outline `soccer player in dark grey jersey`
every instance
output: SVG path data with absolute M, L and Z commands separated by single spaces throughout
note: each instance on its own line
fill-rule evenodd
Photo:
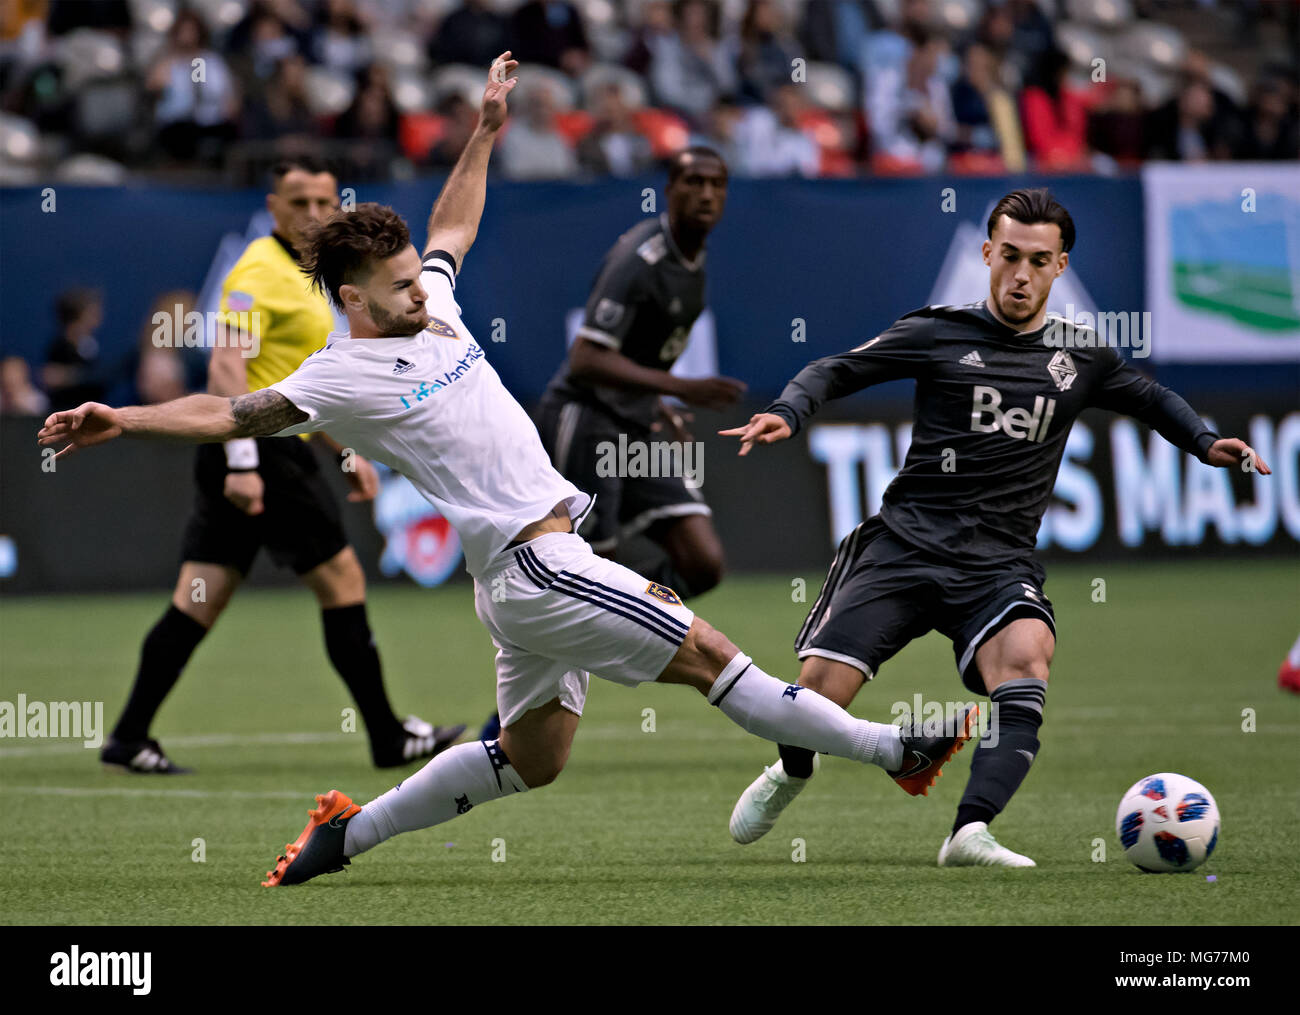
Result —
M 1051 603 L 1043 593 L 1044 571 L 1032 553 L 1074 418 L 1088 406 L 1129 414 L 1210 466 L 1270 470 L 1243 441 L 1218 437 L 1182 398 L 1136 371 L 1111 347 L 1099 347 L 1096 333 L 1045 312 L 1052 283 L 1066 269 L 1076 232 L 1069 214 L 1045 189 L 1016 191 L 1002 198 L 990 216 L 983 256 L 991 271 L 988 298 L 967 306 L 931 306 L 906 314 L 887 330 L 851 351 L 817 360 L 802 370 L 767 410 L 724 434 L 741 438 L 741 452 L 791 437 L 822 404 L 880 382 L 907 377 L 916 379 L 913 437 L 903 468 L 886 491 L 879 514 L 858 525 L 841 543 L 819 596 L 796 640 L 801 683 L 845 707 L 882 664 L 912 640 L 935 628 L 952 640 L 959 673 L 967 689 L 992 698 L 991 728 L 976 753 L 954 825 L 939 854 L 939 865 L 1035 866 L 1033 861 L 998 844 L 987 830 L 1026 776 L 1035 757 L 1056 633 Z M 781 759 L 741 794 L 729 826 L 736 841 L 751 842 L 765 833 L 814 772 L 815 754 L 781 746 Z
M 539 408 L 538 430 L 557 470 L 581 489 L 597 496 L 582 533 L 599 554 L 614 558 L 620 540 L 642 532 L 666 551 L 662 565 L 641 570 L 685 599 L 713 588 L 721 578 L 724 556 L 708 507 L 698 489 L 685 475 L 609 475 L 610 449 L 639 443 L 657 452 L 668 436 L 683 454 L 656 456 L 660 463 L 684 462 L 691 437 L 682 418 L 660 398 L 668 394 L 690 405 L 719 409 L 735 403 L 746 386 L 725 376 L 686 380 L 669 372 L 685 348 L 690 331 L 705 306 L 705 241 L 724 212 L 728 171 L 721 157 L 709 148 L 693 147 L 677 153 L 670 164 L 666 211 L 629 229 L 607 253 L 588 299 L 583 323 L 568 356 L 552 380 Z

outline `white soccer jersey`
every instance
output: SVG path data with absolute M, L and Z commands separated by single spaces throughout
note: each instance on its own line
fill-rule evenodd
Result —
M 354 339 L 347 333 L 331 333 L 325 347 L 308 357 L 292 375 L 270 386 L 308 415 L 308 420 L 280 431 L 284 435 L 325 430 L 346 446 L 403 474 L 459 532 L 470 574 L 479 577 L 488 562 L 525 526 L 544 517 L 561 501 L 576 522 L 592 500 L 554 470 L 532 421 L 507 389 L 462 321 L 454 295 L 455 265 L 447 255 L 435 250 L 425 257 L 421 278 L 431 319 L 426 329 L 411 337 Z

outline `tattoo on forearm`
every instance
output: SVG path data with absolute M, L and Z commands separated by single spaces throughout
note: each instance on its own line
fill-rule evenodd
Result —
M 238 429 L 236 436 L 243 437 L 272 435 L 288 426 L 307 420 L 308 415 L 279 393 L 270 389 L 264 389 L 230 398 L 231 411 Z

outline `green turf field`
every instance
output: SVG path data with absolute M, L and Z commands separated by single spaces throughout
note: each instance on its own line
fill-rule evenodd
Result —
M 1300 566 L 1295 560 L 1176 565 L 1071 565 L 1048 569 L 1060 631 L 1039 760 L 995 830 L 1006 844 L 1037 859 L 1036 871 L 940 870 L 934 862 L 969 770 L 970 748 L 958 755 L 929 798 L 908 798 L 880 771 L 833 758 L 767 838 L 744 848 L 730 841 L 726 822 L 737 795 L 776 755 L 685 688 L 652 686 L 631 690 L 595 680 L 568 769 L 552 787 L 485 806 L 438 828 L 402 836 L 359 858 L 350 870 L 294 889 L 263 890 L 258 883 L 284 844 L 300 832 L 313 793 L 339 787 L 363 803 L 397 780 L 369 767 L 364 734 L 339 732 L 346 693 L 324 657 L 315 605 L 306 592 L 241 592 L 164 708 L 154 732 L 176 761 L 199 767 L 196 776 L 169 779 L 108 774 L 80 743 L 0 739 L 0 798 L 7 816 L 0 844 L 0 921 L 11 924 L 496 923 L 1295 924 L 1300 832 L 1300 697 L 1278 691 L 1275 670 L 1300 628 Z M 9 599 L 0 608 L 0 700 L 102 700 L 110 727 L 125 697 L 141 637 L 166 603 L 163 595 Z M 372 591 L 371 616 L 397 707 L 435 721 L 480 722 L 493 706 L 492 651 L 465 587 L 436 591 L 389 587 Z M 1218 850 L 1203 869 L 1187 876 L 1142 876 L 1122 858 L 1114 833 L 1115 806 L 1131 782 L 1156 771 L 1180 771 L 1207 784 L 1224 815 Z M 791 642 L 808 604 L 792 602 L 790 576 L 732 578 L 698 604 L 700 612 L 774 674 L 794 678 Z M 855 714 L 887 719 L 896 700 L 962 698 L 948 642 L 933 634 L 903 651 L 855 701 Z M 1092 602 L 1094 578 L 1106 580 L 1106 603 Z M 655 709 L 655 732 L 642 732 L 646 708 Z M 1106 862 L 1093 862 L 1096 838 L 1105 841 Z M 1256 732 L 1242 732 L 1245 709 L 1253 710 Z M 494 840 L 504 840 L 505 862 L 493 862 Z M 195 838 L 204 840 L 205 862 L 194 862 Z M 792 862 L 796 839 L 802 839 L 805 862 Z M 822 576 L 809 573 L 810 599 Z

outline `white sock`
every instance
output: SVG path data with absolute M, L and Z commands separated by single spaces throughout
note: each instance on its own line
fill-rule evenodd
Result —
M 475 741 L 448 748 L 386 793 L 364 805 L 346 826 L 344 854 L 352 857 L 399 833 L 433 826 L 468 811 L 472 806 L 528 789 L 495 741 Z
M 1300 667 L 1300 639 L 1299 637 L 1288 654 L 1288 662 L 1294 667 Z
M 830 700 L 805 687 L 787 684 L 764 673 L 743 653 L 738 653 L 720 673 L 708 695 L 709 701 L 745 730 L 770 741 L 878 765 L 887 770 L 897 769 L 903 760 L 899 726 L 857 719 Z

